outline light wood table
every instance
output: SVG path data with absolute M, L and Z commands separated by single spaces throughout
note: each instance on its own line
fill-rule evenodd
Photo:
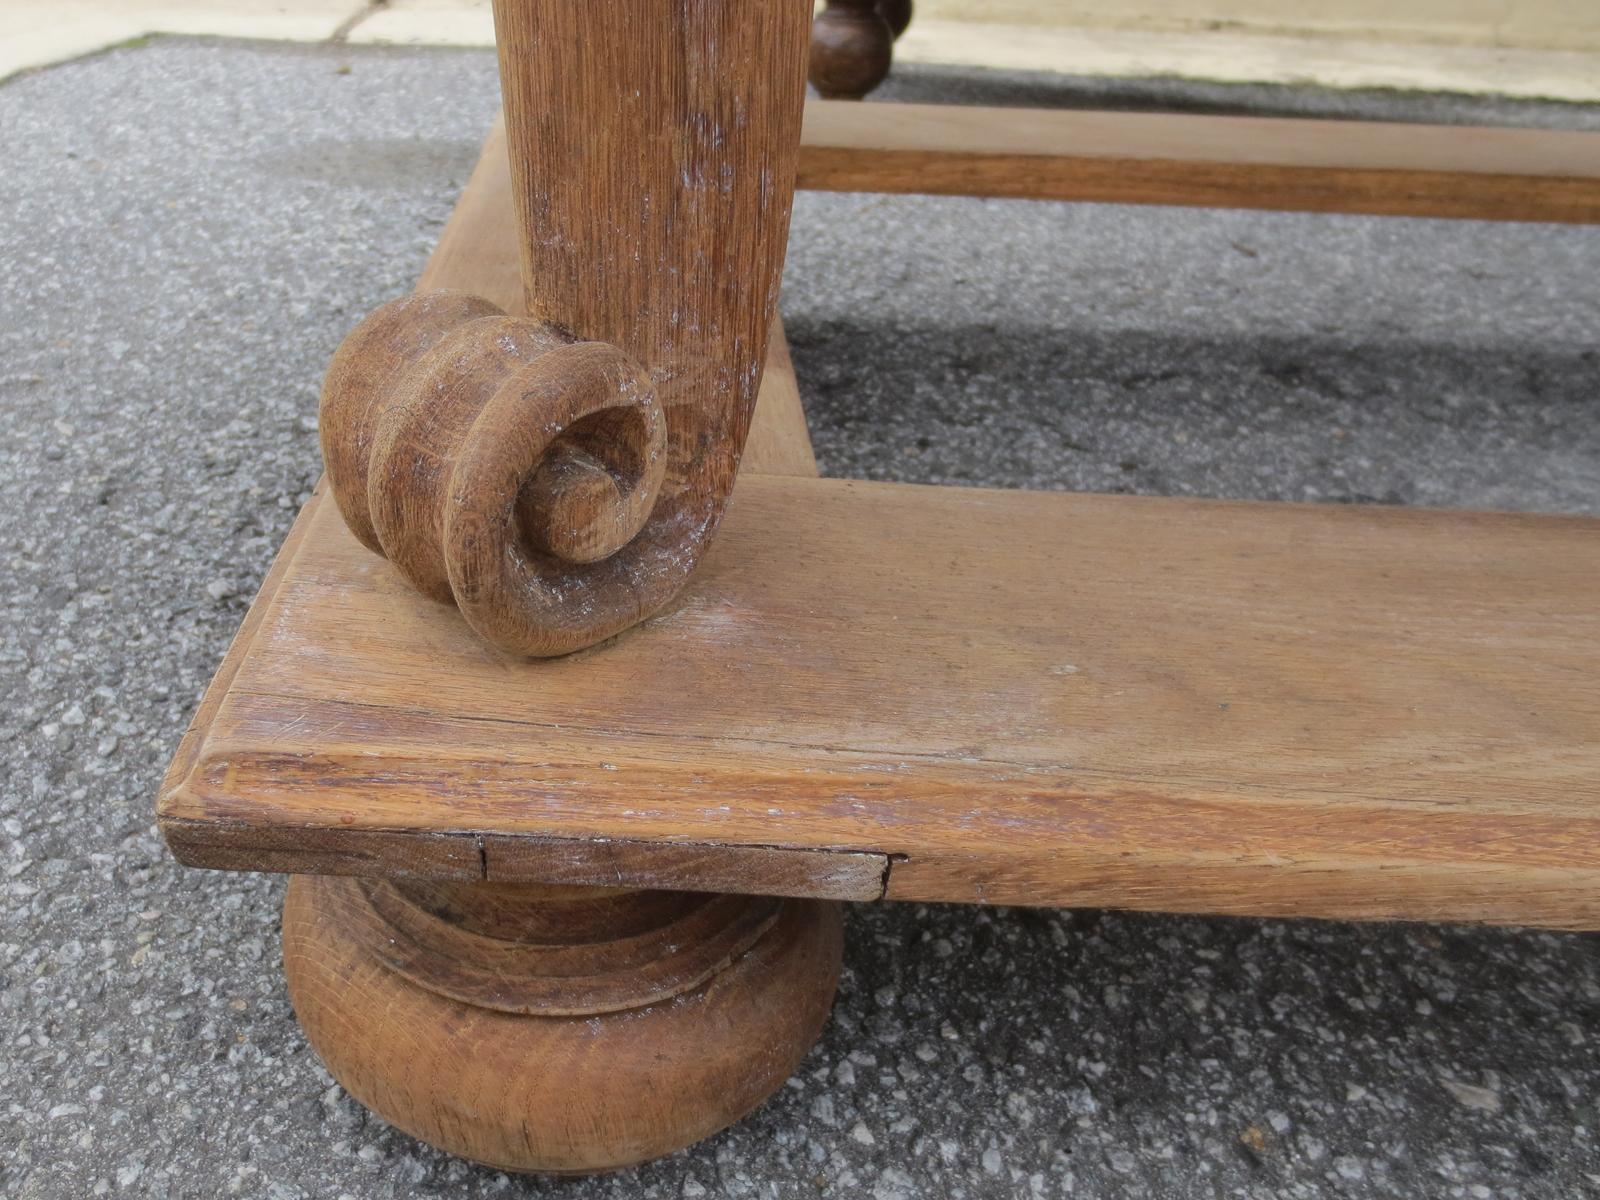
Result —
M 666 468 L 631 477 L 579 417 L 545 438 L 565 472 L 529 483 L 553 510 L 591 513 L 591 485 L 660 489 L 632 541 L 592 558 L 506 543 L 507 561 L 599 597 L 606 615 L 619 577 L 650 601 L 620 631 L 587 612 L 554 620 L 564 657 L 527 658 L 454 558 L 442 604 L 407 585 L 417 544 L 380 540 L 387 562 L 351 533 L 362 503 L 397 492 L 416 528 L 463 554 L 458 509 L 479 503 L 464 453 L 405 441 L 380 478 L 359 441 L 333 444 L 371 474 L 353 494 L 338 462 L 299 518 L 180 747 L 159 802 L 160 825 L 177 857 L 198 867 L 293 872 L 284 924 L 289 990 L 313 1046 L 350 1092 L 400 1127 L 456 1152 L 510 1169 L 585 1172 L 657 1156 L 734 1121 L 788 1076 L 825 1020 L 841 956 L 839 902 L 902 899 L 1366 919 L 1468 920 L 1600 929 L 1600 522 L 1590 518 L 941 489 L 818 478 L 775 304 L 792 185 L 1560 220 L 1600 218 L 1600 140 L 1595 135 L 813 103 L 800 126 L 807 5 L 500 2 L 509 138 L 495 131 L 418 288 L 458 290 L 550 324 L 490 405 L 578 387 L 548 369 L 576 333 L 640 364 L 653 398 L 628 392 L 627 440 L 664 413 Z M 455 403 L 495 339 L 470 351 L 409 350 L 349 386 L 395 379 L 414 405 Z M 681 556 L 681 579 L 618 574 L 640 547 Z M 480 315 L 481 328 L 530 339 L 531 323 Z M 416 482 L 443 461 L 451 487 Z M 486 442 L 519 442 L 515 421 Z

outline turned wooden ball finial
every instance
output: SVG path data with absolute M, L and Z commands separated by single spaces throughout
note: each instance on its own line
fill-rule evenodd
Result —
M 859 99 L 878 86 L 889 73 L 896 33 L 877 0 L 828 0 L 828 5 L 815 19 L 812 30 L 808 76 L 811 83 L 825 99 Z M 909 21 L 908 7 L 904 18 Z
M 549 324 L 509 316 L 485 300 L 456 292 L 422 292 L 385 304 L 357 326 L 336 352 L 323 386 L 320 422 L 322 447 L 334 498 L 351 531 L 426 596 L 458 606 L 469 625 L 490 641 L 514 654 L 563 654 L 613 635 L 642 616 L 623 569 L 605 565 L 644 530 L 659 497 L 667 465 L 665 417 L 645 371 L 617 347 L 577 340 Z
M 892 35 L 897 41 L 909 26 L 913 15 L 913 0 L 877 0 L 877 9 L 890 26 Z

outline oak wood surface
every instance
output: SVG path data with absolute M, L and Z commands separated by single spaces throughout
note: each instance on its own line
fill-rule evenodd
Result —
M 487 642 L 515 655 L 561 653 L 627 627 L 669 599 L 709 541 L 738 464 L 764 355 L 787 355 L 772 331 L 798 129 L 804 10 L 709 1 L 689 8 L 629 0 L 603 6 L 496 0 L 511 169 L 484 160 L 498 178 L 499 255 L 523 258 L 526 303 L 509 313 L 472 291 L 437 290 L 439 276 L 486 259 L 482 205 L 465 198 L 421 291 L 384 305 L 344 340 L 323 387 L 320 424 L 328 473 L 307 511 L 331 516 L 420 595 L 451 604 Z M 423 837 L 413 851 L 391 830 L 363 831 L 328 853 L 297 857 L 242 823 L 215 848 L 252 870 L 279 864 L 299 870 L 286 892 L 283 945 L 290 997 L 309 1042 L 340 1084 L 391 1123 L 447 1150 L 508 1170 L 568 1173 L 613 1169 L 675 1150 L 738 1119 L 791 1075 L 825 1021 L 841 965 L 839 905 L 765 896 L 809 863 L 844 896 L 881 892 L 881 856 L 824 853 L 825 864 L 756 846 L 725 855 L 687 844 L 622 840 L 575 854 L 561 839 L 519 839 L 509 847 L 490 829 Z M 750 884 L 723 895 L 628 888 L 635 874 L 695 872 Z M 769 454 L 803 471 L 814 470 L 802 417 L 776 426 Z M 282 557 L 298 563 L 317 530 L 299 521 Z M 499 882 L 502 870 L 537 872 L 538 885 Z M 339 877 L 376 866 L 380 879 Z
M 576 6 L 533 0 L 494 0 L 496 38 L 525 316 L 508 315 L 479 296 L 426 290 L 391 302 L 361 321 L 336 352 L 321 393 L 321 434 L 330 489 L 354 535 L 428 597 L 453 603 L 469 626 L 496 647 L 527 656 L 565 655 L 613 636 L 669 604 L 713 539 L 742 456 L 769 344 L 787 239 L 803 101 L 807 11 L 800 3 L 750 7 L 723 0 L 677 9 L 643 0 Z
M 316 646 L 296 637 L 281 583 L 307 543 L 309 562 L 352 553 L 315 499 L 295 527 L 184 740 L 162 802 L 163 827 L 180 858 L 230 868 L 418 877 L 532 879 L 866 899 L 879 896 L 1106 904 L 1233 912 L 1472 918 L 1595 927 L 1594 523 L 1575 519 L 1396 512 L 1330 513 L 1323 509 L 916 491 L 922 503 L 837 503 L 877 485 L 822 484 L 815 500 L 794 498 L 801 515 L 833 496 L 809 521 L 814 556 L 834 519 L 858 550 L 862 536 L 894 540 L 898 512 L 924 531 L 958 517 L 956 529 L 983 518 L 1012 530 L 1011 548 L 1052 505 L 1064 585 L 1083 586 L 1072 505 L 1098 512 L 1167 510 L 1178 550 L 1186 532 L 1237 508 L 1277 554 L 1201 540 L 1222 556 L 1195 577 L 1195 546 L 1163 570 L 1159 562 L 1133 563 L 1145 586 L 1192 583 L 1189 601 L 1171 598 L 1173 611 L 1206 599 L 1195 587 L 1236 563 L 1250 569 L 1201 627 L 1179 620 L 1176 632 L 1200 640 L 1205 629 L 1230 629 L 1250 649 L 1249 607 L 1241 607 L 1237 589 L 1271 598 L 1300 576 L 1294 553 L 1309 513 L 1338 533 L 1357 565 L 1391 540 L 1387 525 L 1410 532 L 1406 574 L 1398 579 L 1369 564 L 1328 594 L 1388 598 L 1432 637 L 1414 645 L 1409 630 L 1362 627 L 1359 607 L 1307 625 L 1299 671 L 1284 629 L 1230 664 L 1221 642 L 1201 656 L 1168 661 L 1168 624 L 1152 623 L 1146 662 L 1123 665 L 1139 685 L 1092 724 L 1060 735 L 1100 748 L 1166 746 L 1169 761 L 1146 784 L 1152 766 L 1136 753 L 1119 773 L 1059 771 L 1061 794 L 985 779 L 994 770 L 981 755 L 924 754 L 874 770 L 830 749 L 824 721 L 806 776 L 826 769 L 812 802 L 834 814 L 832 835 L 804 811 L 758 802 L 773 786 L 766 752 L 751 758 L 758 789 L 725 804 L 695 804 L 702 777 L 681 762 L 640 779 L 669 781 L 648 809 L 616 798 L 616 773 L 590 762 L 567 802 L 541 791 L 530 806 L 516 800 L 515 764 L 473 778 L 495 821 L 462 819 L 462 799 L 430 812 L 427 775 L 379 774 L 371 785 L 329 776 L 352 802 L 351 811 L 296 810 L 306 799 L 304 779 L 257 791 L 262 763 L 234 772 L 226 727 L 288 745 L 291 764 L 303 751 L 298 731 L 344 730 L 340 744 L 395 720 L 398 743 L 461 728 L 461 718 L 406 708 L 289 701 L 292 715 L 267 716 L 281 702 L 230 686 L 247 655 L 258 665 L 273 654 L 265 638 L 285 639 L 316 659 Z M 834 714 L 836 731 L 944 728 L 953 736 L 967 716 L 975 744 L 1016 715 L 993 700 L 1038 689 L 1025 675 L 1010 678 L 1017 653 L 1006 654 L 989 676 L 967 677 L 963 656 L 1006 642 L 983 629 L 999 601 L 1011 568 L 989 585 L 998 602 L 946 613 L 956 655 L 916 637 L 903 672 L 915 684 L 918 663 L 938 678 L 974 678 L 975 694 L 885 690 L 886 701 Z M 815 692 L 815 671 L 780 689 L 785 663 L 820 645 L 825 662 L 867 644 L 866 676 L 901 651 L 852 622 L 864 606 L 922 590 L 915 572 L 892 583 L 886 574 L 897 560 L 870 561 L 878 585 L 799 579 L 797 596 L 862 636 L 824 646 L 810 623 L 789 634 L 735 603 L 725 624 L 760 634 L 738 676 L 821 707 L 834 692 Z M 516 302 L 509 178 L 492 137 L 423 278 L 423 285 L 472 290 L 498 303 Z M 815 471 L 791 375 L 770 365 L 744 463 L 747 476 L 764 416 L 785 415 L 791 436 L 774 438 L 776 468 L 798 474 Z M 517 722 L 489 725 L 469 721 L 460 757 L 432 770 L 471 769 L 473 752 L 491 756 Z M 714 755 L 718 778 L 738 777 L 742 739 L 687 731 L 685 744 Z M 1257 700 L 1219 699 L 1214 710 L 1192 694 L 1196 679 L 1231 679 L 1256 688 Z M 888 783 L 923 765 L 929 776 L 907 792 L 944 801 L 878 803 Z M 1094 630 L 1062 591 L 1059 636 Z M 960 540 L 933 548 L 922 570 L 967 559 Z M 438 630 L 449 614 L 415 599 L 403 611 Z M 831 768 L 843 765 L 853 801 L 840 801 Z M 1049 681 L 1078 679 L 1070 654 Z M 1129 565 L 1106 549 L 1112 579 L 1126 576 Z M 417 645 L 423 655 L 445 652 L 431 632 Z M 663 727 L 624 744 L 656 748 Z M 1383 639 L 1390 634 L 1412 657 L 1395 660 Z M 1511 581 L 1519 569 L 1531 582 L 1520 600 Z M 1041 570 L 1051 562 L 1047 547 L 1027 551 Z M 562 719 L 566 752 L 582 746 Z M 1388 678 L 1384 689 L 1358 686 L 1374 674 Z M 649 694 L 681 703 L 670 686 Z
M 227 869 L 481 880 L 486 877 L 485 843 L 496 843 L 495 864 L 505 863 L 506 876 L 572 884 L 643 886 L 692 878 L 703 889 L 855 900 L 880 898 L 887 862 L 883 855 L 685 845 L 619 838 L 600 845 L 581 839 L 520 837 L 504 841 L 482 833 L 419 835 L 414 831 L 351 831 L 332 845 L 312 839 L 284 848 L 280 830 L 265 834 L 247 825 L 223 827 L 174 819 L 163 824 L 165 835 L 181 859 Z M 523 312 L 516 229 L 503 121 L 497 120 L 419 281 L 418 290 L 454 289 L 472 293 L 512 313 Z M 741 468 L 745 472 L 816 476 L 816 463 L 780 319 L 774 317 L 766 366 Z M 266 607 L 253 603 L 175 754 L 162 791 L 177 786 L 190 770 L 201 743 Z M 319 485 L 317 498 L 297 518 L 259 592 L 269 597 L 298 549 L 323 494 Z
M 787 340 L 781 320 L 774 317 L 760 392 L 740 465 L 741 472 L 812 477 L 819 473 Z
M 290 880 L 284 914 L 284 957 L 289 994 L 310 1044 L 345 1089 L 392 1124 L 447 1151 L 508 1170 L 575 1174 L 621 1167 L 676 1150 L 735 1121 L 786 1080 L 813 1043 L 828 1013 L 837 979 L 842 941 L 838 905 L 586 889 L 573 897 L 472 885 L 466 907 L 480 911 L 500 900 L 514 920 L 545 917 L 548 930 L 509 940 L 501 927 L 480 931 L 450 898 L 413 894 L 397 905 L 392 883 L 301 875 Z M 582 919 L 585 906 L 604 909 L 592 923 Z
M 645 531 L 606 563 L 649 612 L 677 589 L 711 541 L 738 468 L 769 343 L 786 249 L 803 104 L 810 13 L 801 2 L 752 5 L 723 0 L 674 7 L 647 0 L 615 0 L 603 5 L 494 0 L 511 183 L 527 317 L 615 346 L 645 366 L 666 416 L 668 468 L 663 488 Z
M 997 492 L 744 476 L 719 545 L 679 607 L 629 634 L 565 660 L 523 664 L 483 647 L 445 610 L 409 593 L 320 505 L 308 522 L 189 770 L 160 804 L 180 855 L 203 863 L 211 832 L 277 846 L 280 860 L 360 844 L 379 874 L 390 846 L 362 839 L 482 835 L 483 877 L 516 879 L 522 839 L 608 846 L 608 839 L 886 860 L 889 898 L 1320 916 L 1481 920 L 1600 927 L 1600 524 L 1587 518 Z M 656 885 L 702 887 L 690 865 Z M 810 894 L 803 866 L 784 885 Z
M 418 282 L 418 290 L 453 289 L 478 295 L 510 314 L 524 314 L 515 211 L 503 120 L 495 120 L 476 165 Z M 781 320 L 774 314 L 758 399 L 744 448 L 741 470 L 772 474 L 816 475 L 816 464 Z
M 893 192 L 1581 223 L 1600 221 L 1600 133 L 1328 120 L 814 101 L 806 104 L 798 186 L 822 190 Z
M 414 292 L 379 307 L 345 337 L 326 373 L 318 413 L 328 486 L 348 527 L 369 550 L 390 560 L 400 576 L 428 598 L 454 605 L 473 631 L 499 647 L 521 655 L 550 656 L 581 649 L 629 627 L 667 601 L 706 535 L 705 496 L 673 485 L 673 463 L 690 452 L 673 442 L 651 375 L 640 362 L 611 343 L 583 340 L 548 322 L 508 315 L 478 296 L 454 291 Z

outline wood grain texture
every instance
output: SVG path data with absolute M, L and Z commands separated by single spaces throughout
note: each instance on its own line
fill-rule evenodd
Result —
M 766 357 L 786 246 L 802 105 L 806 12 L 801 4 L 747 7 L 725 0 L 674 10 L 646 0 L 577 7 L 544 0 L 497 0 L 494 9 L 526 317 L 508 316 L 479 296 L 428 290 L 390 302 L 361 322 L 334 355 L 321 395 L 322 444 L 332 493 L 354 534 L 424 594 L 454 603 L 473 630 L 501 649 L 529 656 L 562 655 L 606 639 L 663 607 L 682 586 L 713 537 L 740 462 Z
M 745 476 L 717 549 L 677 609 L 614 641 L 568 659 L 528 665 L 483 648 L 445 611 L 400 588 L 325 506 L 314 512 L 188 768 L 161 800 L 161 818 L 191 854 L 212 827 L 276 844 L 281 862 L 360 833 L 426 837 L 491 830 L 495 838 L 641 842 L 887 856 L 889 898 L 1361 918 L 1410 917 L 1600 928 L 1600 521 L 1582 518 L 1016 493 Z M 489 878 L 519 877 L 492 839 L 484 844 Z M 687 862 L 668 886 L 743 890 L 724 876 L 703 886 Z M 784 886 L 810 891 L 803 869 Z
M 655 1157 L 716 1132 L 745 1114 L 788 1078 L 816 1038 L 831 1005 L 842 948 L 839 906 L 826 903 L 585 891 L 583 896 L 529 895 L 475 885 L 467 898 L 411 893 L 396 907 L 391 884 L 304 875 L 291 879 L 284 914 L 285 965 L 290 998 L 313 1049 L 348 1092 L 394 1125 L 441 1148 L 505 1170 L 568 1173 L 613 1169 Z M 546 932 L 475 926 L 472 919 L 501 899 L 515 919 L 532 912 L 556 921 Z M 605 907 L 594 922 L 572 909 Z
M 1573 223 L 1600 222 L 1600 133 L 1296 119 L 1098 112 L 812 101 L 806 108 L 798 182 L 803 189 L 893 192 Z
M 339 897 L 340 923 L 348 937 L 367 944 L 386 966 L 418 986 L 466 1005 L 543 1018 L 583 1017 L 665 1003 L 701 987 L 755 945 L 778 921 L 786 901 L 777 898 L 683 892 L 357 879 L 326 894 Z
M 456 606 L 473 631 L 508 652 L 532 656 L 565 654 L 626 629 L 656 607 L 682 565 L 682 521 L 659 521 L 672 453 L 663 409 L 641 364 L 608 342 L 579 341 L 547 322 L 507 315 L 478 296 L 442 290 L 413 293 L 379 307 L 343 340 L 325 376 L 318 423 L 330 490 L 351 532 L 423 595 Z
M 779 356 L 779 417 L 755 450 L 782 468 L 815 472 L 775 309 L 798 129 L 799 7 L 749 16 L 735 35 L 733 4 L 563 6 L 506 0 L 496 4 L 515 173 L 505 170 L 506 138 L 491 141 L 418 292 L 381 308 L 345 340 L 323 387 L 322 428 L 331 492 L 349 530 L 423 596 L 453 604 L 488 642 L 513 655 L 562 653 L 620 630 L 671 597 L 712 535 L 744 445 L 763 355 Z M 168 839 L 213 864 L 298 870 L 284 906 L 284 960 L 291 998 L 309 1041 L 339 1082 L 387 1120 L 441 1148 L 508 1170 L 571 1173 L 613 1169 L 673 1151 L 740 1118 L 793 1072 L 825 1021 L 839 973 L 843 937 L 836 903 L 770 897 L 788 889 L 877 898 L 886 872 L 882 855 L 613 839 L 602 843 L 482 830 L 425 835 L 344 825 L 335 841 L 286 842 L 245 821 L 209 842 L 194 821 L 169 822 Z M 622 887 L 688 874 L 734 884 L 723 895 Z M 522 250 L 527 300 L 508 315 L 488 299 L 510 292 L 503 263 Z M 326 491 L 312 505 L 334 511 Z
M 798 851 L 792 848 L 701 846 L 617 838 L 605 841 L 464 833 L 419 836 L 413 831 L 343 830 L 331 839 L 321 835 L 285 847 L 281 831 L 265 832 L 247 824 L 225 827 L 176 819 L 163 823 L 164 834 L 181 861 L 208 868 L 480 881 L 505 877 L 580 885 L 643 887 L 678 886 L 687 878 L 708 889 L 772 895 L 808 895 L 833 900 L 880 899 L 888 860 L 877 854 Z M 503 123 L 496 122 L 418 283 L 419 290 L 453 289 L 472 293 L 509 312 L 524 312 L 515 219 Z M 815 476 L 816 465 L 780 319 L 774 317 L 766 367 L 740 470 L 746 472 Z M 176 787 L 188 773 L 199 746 L 265 608 L 253 605 L 176 752 L 163 791 Z M 261 590 L 270 595 L 294 555 L 325 489 L 319 484 L 317 497 L 296 521 Z
M 519 864 L 519 877 L 574 883 L 644 886 L 681 877 L 698 878 L 704 887 L 861 900 L 881 897 L 885 860 L 879 855 L 836 855 L 797 859 L 792 851 L 706 849 L 619 840 L 599 846 L 560 839 L 498 839 L 497 855 Z M 417 874 L 435 878 L 483 879 L 486 859 L 476 834 L 419 838 L 409 833 L 351 831 L 334 846 L 325 842 L 282 851 L 247 826 L 225 830 L 208 824 L 193 840 L 184 821 L 172 821 L 163 830 L 179 858 L 194 865 L 223 869 L 349 874 Z M 456 290 L 472 293 L 509 313 L 524 312 L 516 225 L 503 121 L 497 119 L 418 282 L 418 290 Z M 747 472 L 816 476 L 816 464 L 780 318 L 775 316 L 758 400 L 740 469 Z M 161 790 L 168 791 L 186 776 L 205 731 L 261 618 L 262 608 L 253 604 L 180 742 Z M 316 501 L 298 516 L 259 592 L 269 595 L 294 555 Z M 678 864 L 686 854 L 696 865 L 680 875 Z
M 477 880 L 505 878 L 593 886 L 674 887 L 686 878 L 710 890 L 862 901 L 881 898 L 888 860 L 880 854 L 799 851 L 793 848 L 701 846 L 617 838 L 604 841 L 467 833 L 418 837 L 414 833 L 350 829 L 285 847 L 280 831 L 265 834 L 252 826 L 223 827 L 174 819 L 162 826 L 175 855 L 190 865 L 220 869 Z M 523 311 L 515 218 L 503 123 L 497 120 L 419 281 L 418 290 L 459 290 L 513 313 Z M 774 316 L 766 367 L 741 466 L 743 472 L 815 477 L 816 463 L 781 321 Z M 162 791 L 175 787 L 184 776 L 262 610 L 254 606 L 183 739 Z M 269 593 L 292 557 L 324 488 L 319 484 L 319 496 L 294 525 L 262 589 Z
M 515 212 L 503 121 L 497 120 L 487 138 L 477 163 L 418 282 L 418 291 L 443 289 L 470 292 L 512 315 L 525 315 Z M 816 475 L 816 463 L 780 317 L 774 313 L 758 396 L 739 469 L 768 474 Z
M 672 7 L 648 0 L 577 6 L 549 0 L 494 0 L 495 24 L 527 319 L 614 349 L 643 370 L 643 389 L 620 384 L 618 411 L 658 405 L 665 418 L 664 473 L 641 530 L 605 556 L 577 562 L 516 537 L 507 490 L 526 485 L 511 468 L 545 471 L 559 508 L 555 529 L 611 507 L 601 496 L 608 471 L 590 461 L 596 448 L 619 440 L 603 428 L 560 471 L 547 472 L 532 432 L 509 442 L 501 454 L 468 455 L 454 475 L 480 470 L 481 483 L 449 490 L 470 508 L 458 550 L 471 550 L 468 593 L 484 587 L 493 621 L 474 620 L 452 565 L 452 589 L 468 620 L 497 645 L 533 654 L 562 653 L 609 636 L 662 607 L 681 588 L 715 535 L 748 432 L 774 316 L 787 240 L 802 108 L 808 12 L 799 2 L 755 6 L 724 0 Z M 579 406 L 563 401 L 545 421 L 501 422 L 500 437 L 550 427 L 558 451 Z M 484 413 L 521 396 L 549 408 L 560 392 L 509 380 Z M 607 547 L 615 539 L 579 528 L 568 540 Z
M 812 477 L 819 473 L 790 353 L 781 320 L 774 318 L 760 394 L 740 465 L 741 472 Z
M 882 853 L 802 849 L 796 847 L 638 840 L 615 836 L 602 839 L 456 831 L 424 834 L 412 829 L 312 828 L 302 836 L 281 827 L 166 816 L 160 826 L 173 855 L 186 865 L 208 869 L 453 881 L 462 883 L 535 881 L 545 884 L 607 888 L 700 889 L 751 895 L 803 896 L 826 900 L 873 901 L 884 897 L 890 860 Z

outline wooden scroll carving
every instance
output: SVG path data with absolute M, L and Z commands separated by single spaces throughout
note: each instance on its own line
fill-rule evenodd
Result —
M 427 596 L 456 604 L 476 632 L 511 653 L 548 657 L 591 646 L 662 609 L 684 585 L 714 535 L 733 484 L 757 394 L 787 238 L 803 103 L 808 8 L 797 0 L 761 5 L 712 0 L 685 7 L 644 0 L 575 5 L 539 0 L 496 0 L 495 14 L 527 315 L 512 317 L 469 295 L 424 294 L 391 303 L 361 324 L 337 353 L 324 387 L 322 439 L 332 490 L 351 530 Z
M 454 292 L 423 292 L 386 304 L 357 326 L 337 352 L 324 383 L 319 426 L 333 495 L 351 531 L 427 597 L 456 604 L 473 629 L 503 649 L 526 655 L 562 654 L 621 631 L 667 600 L 680 582 L 678 529 L 661 525 L 638 537 L 660 497 L 666 466 L 666 422 L 646 372 L 624 352 L 603 343 L 579 342 L 550 324 L 507 316 L 485 300 Z

